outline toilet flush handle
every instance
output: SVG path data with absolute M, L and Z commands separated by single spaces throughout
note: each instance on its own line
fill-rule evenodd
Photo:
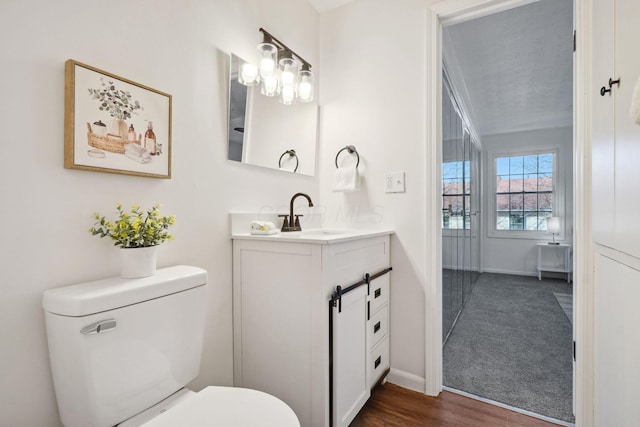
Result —
M 97 334 L 115 329 L 117 323 L 115 319 L 105 319 L 107 320 L 102 320 L 86 326 L 82 328 L 80 332 L 85 335 Z

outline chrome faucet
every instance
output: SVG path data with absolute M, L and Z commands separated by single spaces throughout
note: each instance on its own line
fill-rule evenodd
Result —
M 295 193 L 291 199 L 290 204 L 290 211 L 289 215 L 278 215 L 284 218 L 283 224 L 281 230 L 282 232 L 301 231 L 301 229 L 299 217 L 303 215 L 294 215 L 294 202 L 297 197 L 302 196 L 306 198 L 308 202 L 309 208 L 314 206 L 310 196 L 304 193 Z

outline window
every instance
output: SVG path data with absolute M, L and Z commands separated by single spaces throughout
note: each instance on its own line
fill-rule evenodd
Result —
M 470 162 L 467 160 L 462 161 L 444 162 L 442 165 L 442 229 L 470 229 Z
M 543 153 L 505 157 L 495 157 L 496 187 L 496 203 L 495 228 L 500 230 L 547 231 L 546 218 L 553 216 L 554 190 L 554 165 L 555 153 Z

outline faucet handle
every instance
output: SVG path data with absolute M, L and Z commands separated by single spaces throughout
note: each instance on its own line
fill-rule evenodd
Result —
M 305 215 L 299 214 L 295 214 L 295 221 L 294 226 L 299 229 L 300 229 L 300 224 L 299 217 L 303 216 Z
M 288 219 L 289 215 L 284 214 L 280 215 L 279 213 L 278 217 L 280 217 L 284 218 L 282 228 L 281 226 L 281 231 L 283 231 L 287 228 L 289 228 L 289 221 Z

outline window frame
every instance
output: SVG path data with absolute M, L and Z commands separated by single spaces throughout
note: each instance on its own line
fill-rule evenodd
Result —
M 441 164 L 450 163 L 454 163 L 458 162 L 462 163 L 463 176 L 462 187 L 463 193 L 446 195 L 442 191 L 441 197 L 441 201 L 447 196 L 463 197 L 463 206 L 465 206 L 465 197 L 469 197 L 469 210 L 471 205 L 472 192 L 472 170 L 471 159 L 466 160 L 453 160 L 448 162 L 444 162 Z M 456 235 L 461 232 L 470 232 L 471 223 L 467 229 L 466 225 L 466 217 L 463 210 L 463 228 L 454 228 L 444 227 L 444 207 L 442 210 L 441 225 L 441 229 L 444 235 L 448 234 L 452 235 L 455 233 Z M 465 181 L 464 183 L 465 176 L 469 181 L 469 192 L 465 194 Z M 468 166 L 464 163 L 468 163 L 469 176 L 466 176 L 464 172 Z M 444 174 L 441 173 L 441 184 L 444 184 Z M 469 221 L 471 221 L 471 214 L 469 214 Z
M 501 230 L 497 228 L 497 172 L 496 162 L 498 158 L 548 154 L 553 154 L 552 181 L 553 179 L 552 194 L 553 205 L 552 216 L 557 216 L 561 218 L 561 230 L 555 240 L 565 240 L 565 223 L 564 219 L 565 211 L 564 205 L 565 195 L 565 181 L 563 168 L 559 167 L 564 161 L 561 148 L 557 146 L 539 146 L 534 149 L 517 147 L 510 149 L 504 149 L 487 152 L 487 160 L 486 169 L 489 173 L 491 197 L 487 197 L 487 202 L 492 204 L 486 208 L 487 232 L 489 238 L 501 238 L 532 239 L 539 240 L 552 238 L 552 233 L 545 230 Z

